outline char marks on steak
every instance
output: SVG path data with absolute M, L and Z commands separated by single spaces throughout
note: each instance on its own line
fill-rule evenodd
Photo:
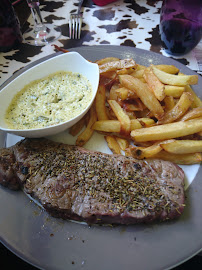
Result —
M 112 155 L 91 151 L 75 146 L 58 143 L 45 139 L 25 139 L 14 146 L 0 150 L 0 183 L 12 189 L 23 188 L 25 192 L 29 194 L 40 202 L 47 211 L 53 216 L 92 223 L 129 224 L 158 220 L 172 219 L 178 217 L 183 212 L 184 206 L 184 172 L 176 165 L 170 162 L 159 160 L 137 160 L 131 157 L 127 157 L 120 155 Z

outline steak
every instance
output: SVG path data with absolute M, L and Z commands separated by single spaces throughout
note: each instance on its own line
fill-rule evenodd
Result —
M 9 148 L 0 149 L 0 183 L 5 186 L 11 189 L 22 189 L 28 194 L 40 202 L 43 207 L 53 216 L 68 219 L 87 222 L 89 224 L 97 223 L 120 224 L 130 224 L 177 218 L 183 212 L 185 199 L 184 190 L 184 172 L 176 165 L 170 162 L 159 160 L 137 160 L 131 157 L 127 157 L 120 155 L 112 155 L 90 151 L 80 147 L 58 143 L 45 139 L 26 139 L 19 142 L 15 145 Z

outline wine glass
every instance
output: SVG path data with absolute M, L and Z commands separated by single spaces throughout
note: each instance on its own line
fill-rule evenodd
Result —
M 159 25 L 162 44 L 165 50 L 169 54 L 179 56 L 185 54 L 189 52 L 198 44 L 201 39 L 202 35 L 202 9 L 201 0 L 164 0 L 162 6 L 161 10 L 160 25 Z
M 50 24 L 44 24 L 41 14 L 39 6 L 40 4 L 39 0 L 26 0 L 31 10 L 34 21 L 34 28 L 30 28 L 24 32 L 23 36 L 25 44 L 26 43 L 36 46 L 42 46 L 52 42 L 58 39 L 59 38 L 61 34 L 61 30 L 59 26 L 57 26 Z

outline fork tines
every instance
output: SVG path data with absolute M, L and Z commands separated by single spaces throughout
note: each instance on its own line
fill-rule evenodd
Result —
M 69 35 L 70 39 L 80 39 L 81 30 L 82 22 L 82 14 L 72 14 L 71 16 L 70 14 L 69 27 Z

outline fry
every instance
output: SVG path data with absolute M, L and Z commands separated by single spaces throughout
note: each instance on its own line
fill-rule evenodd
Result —
M 133 157 L 139 159 L 150 158 L 155 155 L 161 151 L 162 151 L 162 150 L 161 146 L 157 144 L 153 144 L 152 146 L 146 147 L 142 147 L 130 146 L 131 153 Z
M 134 119 L 136 119 L 136 116 L 134 111 L 128 112 L 127 110 L 126 113 L 131 120 Z
M 151 126 L 155 124 L 155 121 L 153 119 L 149 118 L 138 118 L 138 119 L 142 125 L 143 127 L 147 127 Z
M 118 95 L 116 91 L 119 87 L 119 85 L 115 83 L 115 85 L 114 83 L 110 89 L 109 95 L 109 99 L 114 100 L 118 100 Z
M 190 92 L 191 92 L 194 98 L 194 102 L 193 100 L 192 106 L 193 108 L 198 107 L 202 107 L 202 102 L 200 98 L 196 95 L 192 88 L 188 85 L 186 86 L 185 87 L 185 91 Z
M 131 132 L 133 130 L 142 128 L 142 126 L 140 122 L 141 121 L 139 121 L 136 119 L 132 119 L 131 122 Z
M 125 151 L 125 149 L 129 147 L 129 143 L 128 140 L 122 138 L 116 137 L 116 140 L 119 145 L 120 149 L 124 151 Z
M 137 98 L 138 99 L 134 99 L 131 103 L 130 101 L 125 101 L 121 102 L 121 105 L 126 112 L 141 111 L 143 111 L 144 107 L 144 106 L 141 101 Z
M 105 86 L 101 85 L 98 88 L 97 94 L 96 95 L 95 104 L 97 116 L 98 120 L 106 120 L 108 119 L 108 115 L 107 115 L 105 103 L 106 103 L 106 91 Z
M 70 128 L 69 133 L 73 136 L 75 136 L 81 131 L 85 124 L 86 118 L 85 120 L 85 116 L 83 117 L 76 123 Z
M 113 57 L 107 57 L 96 61 L 97 64 L 100 65 L 106 64 L 106 63 L 115 61 L 119 61 L 119 58 Z
M 165 151 L 160 151 L 160 152 L 153 156 L 151 159 L 160 159 L 173 162 L 179 164 L 185 165 L 189 165 L 199 163 L 202 161 L 202 157 L 201 153 L 187 154 L 177 154 L 169 153 Z
M 179 72 L 179 69 L 173 65 L 155 65 L 155 67 L 162 71 L 167 72 L 165 73 L 176 74 Z
M 125 68 L 135 68 L 136 66 L 136 62 L 132 59 L 124 59 L 122 60 L 115 61 L 109 62 L 107 62 L 103 64 L 99 65 L 99 68 L 100 74 L 111 71 L 118 70 Z
M 99 121 L 95 122 L 93 126 L 92 125 L 92 129 L 99 131 L 106 132 L 116 133 L 120 133 L 121 129 L 121 123 L 117 120 L 102 120 L 104 121 Z M 131 131 L 133 130 L 142 128 L 142 126 L 138 120 L 136 119 L 132 119 L 131 122 Z
M 136 104 L 133 104 L 125 102 L 125 103 L 122 104 L 122 106 L 126 112 L 129 112 L 140 111 L 139 105 L 138 107 Z
M 117 120 L 106 120 L 102 121 L 96 121 L 92 127 L 92 129 L 99 131 L 105 132 L 118 133 L 119 133 L 121 129 L 121 125 L 119 121 Z
M 121 107 L 115 100 L 108 100 L 108 102 L 116 116 L 120 122 L 121 124 L 121 128 L 120 132 L 123 134 L 128 135 L 130 133 L 131 127 L 131 122 L 129 117 L 128 116 Z M 123 76 L 125 76 L 124 74 Z
M 76 141 L 76 145 L 81 146 L 82 146 L 90 139 L 93 134 L 94 129 L 93 131 L 92 127 L 95 122 L 96 122 L 97 118 L 96 114 L 95 105 L 93 104 L 90 109 L 90 116 L 89 121 L 86 128 L 78 137 Z
M 137 95 L 132 91 L 124 87 L 122 87 L 115 90 L 115 91 L 120 99 L 123 100 L 129 99 L 133 99 L 137 98 Z
M 180 137 L 196 133 L 202 131 L 202 119 L 192 119 L 194 120 L 190 120 L 183 122 L 183 121 L 165 124 L 163 125 L 155 126 L 134 130 L 131 132 L 131 136 L 135 141 L 139 142 L 152 141 L 159 140 L 163 140 Z
M 146 67 L 147 69 L 147 67 L 143 65 L 137 64 L 136 69 L 137 70 L 142 70 L 143 68 L 143 71 Z
M 125 74 L 131 74 L 134 70 L 134 68 L 125 68 L 121 69 L 116 71 L 116 72 L 118 75 Z
M 164 144 L 162 142 L 161 147 L 168 152 L 178 154 L 185 154 L 189 153 L 202 152 L 202 141 L 194 140 L 175 140 L 172 142 Z
M 130 90 L 124 87 L 122 87 L 115 90 L 115 91 L 118 96 L 121 100 L 126 100 L 128 97 L 128 93 Z
M 166 96 L 164 100 L 165 106 L 165 111 L 170 111 L 175 106 L 175 102 L 173 96 Z
M 198 108 L 194 108 L 186 114 L 181 118 L 181 121 L 185 121 L 196 118 L 202 117 L 202 107 L 196 107 Z
M 179 98 L 185 90 L 185 87 L 183 86 L 179 86 L 165 85 L 164 91 L 166 96 L 173 96 L 175 98 Z
M 127 88 L 128 88 L 134 91 L 139 97 L 145 106 L 150 110 L 151 110 L 154 115 L 157 119 L 159 119 L 163 117 L 164 111 L 161 105 L 155 96 L 149 89 L 147 85 L 142 82 L 138 79 L 133 77 L 130 75 L 120 75 L 119 78 L 121 84 Z
M 167 73 L 157 68 L 153 65 L 151 65 L 152 69 L 154 73 L 162 83 L 166 84 L 171 85 L 183 86 L 191 84 L 197 84 L 198 82 L 198 75 L 182 75 L 180 76 Z
M 144 73 L 144 69 L 139 69 L 141 70 L 136 70 L 130 74 L 132 76 L 136 78 L 143 78 Z
M 110 71 L 112 72 L 107 72 L 103 74 L 100 76 L 100 80 L 99 85 L 110 86 L 116 81 L 117 75 L 116 71 Z
M 165 87 L 163 83 L 161 83 L 159 79 L 156 76 L 151 69 L 146 69 L 144 70 L 144 74 L 143 76 L 149 87 L 159 101 L 162 101 L 165 97 L 165 90 L 164 92 Z
M 107 72 L 101 75 L 103 77 L 110 79 L 114 79 L 114 76 L 118 75 L 116 73 L 116 71 L 110 71 L 108 72 Z
M 121 100 L 124 100 L 128 98 L 128 94 L 129 90 L 127 88 L 123 87 L 119 88 L 115 90 L 116 92 L 116 93 Z
M 184 115 L 187 110 L 188 110 L 191 105 L 193 101 L 193 97 L 191 93 L 185 92 L 184 92 L 177 103 L 176 104 L 173 108 L 173 109 L 167 112 L 164 116 L 158 123 L 159 124 L 171 123 L 172 122 Z
M 121 154 L 121 150 L 119 146 L 119 145 L 116 140 L 113 136 L 107 136 L 109 135 L 105 136 L 105 139 L 108 145 L 108 146 L 113 153 L 114 154 Z

